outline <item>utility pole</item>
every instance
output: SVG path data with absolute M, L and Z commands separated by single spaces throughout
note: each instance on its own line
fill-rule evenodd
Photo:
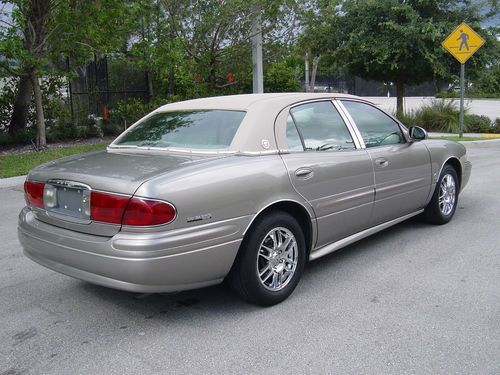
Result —
M 309 78 L 309 54 L 306 50 L 305 57 L 305 92 L 308 92 L 309 90 L 310 85 Z
M 262 51 L 262 36 L 261 13 L 261 9 L 259 5 L 254 8 L 254 16 L 252 22 L 252 35 L 251 39 L 252 43 L 252 52 L 253 74 L 253 93 L 264 93 L 263 80 L 263 74 Z

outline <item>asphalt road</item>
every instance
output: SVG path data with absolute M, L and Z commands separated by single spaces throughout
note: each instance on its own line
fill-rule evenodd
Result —
M 99 287 L 55 273 L 32 262 L 23 256 L 16 235 L 17 214 L 23 205 L 22 186 L 0 189 L 0 374 L 189 374 L 279 373 L 346 374 L 500 374 L 500 142 L 467 143 L 474 171 L 470 182 L 459 201 L 459 208 L 452 222 L 444 226 L 430 226 L 412 219 L 308 265 L 302 280 L 292 297 L 280 305 L 269 308 L 254 307 L 235 298 L 222 286 L 172 295 L 138 295 Z

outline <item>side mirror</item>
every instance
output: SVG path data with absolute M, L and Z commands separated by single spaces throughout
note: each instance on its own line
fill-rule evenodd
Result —
M 412 126 L 408 128 L 409 135 L 411 139 L 416 140 L 423 140 L 427 138 L 427 133 L 423 128 L 416 126 Z

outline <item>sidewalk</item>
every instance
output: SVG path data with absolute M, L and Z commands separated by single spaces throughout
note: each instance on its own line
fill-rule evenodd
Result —
M 0 189 L 3 188 L 8 188 L 16 186 L 21 185 L 23 184 L 26 178 L 26 175 L 22 175 L 24 176 L 19 176 L 6 178 L 0 179 Z

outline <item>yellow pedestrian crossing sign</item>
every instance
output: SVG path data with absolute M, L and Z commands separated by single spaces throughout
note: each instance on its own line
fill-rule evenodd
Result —
M 442 43 L 442 46 L 446 49 L 463 65 L 486 41 L 469 26 L 465 23 L 461 23 Z

